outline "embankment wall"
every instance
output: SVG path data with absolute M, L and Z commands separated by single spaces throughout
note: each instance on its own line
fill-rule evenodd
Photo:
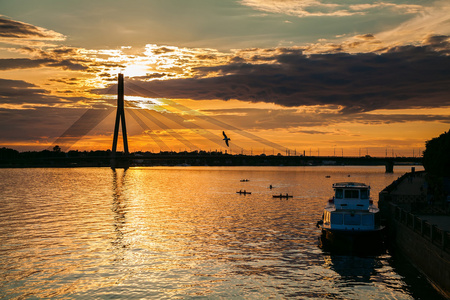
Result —
M 387 222 L 389 241 L 418 268 L 443 295 L 450 299 L 450 233 L 441 229 L 414 215 L 397 205 L 389 201 L 389 193 L 385 191 L 380 193 L 379 205 Z

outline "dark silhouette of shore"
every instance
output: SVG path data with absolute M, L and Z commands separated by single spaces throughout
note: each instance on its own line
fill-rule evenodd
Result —
M 232 154 L 216 151 L 184 151 L 182 152 L 161 152 L 157 153 L 149 152 L 135 152 L 128 154 L 121 152 L 116 152 L 116 159 L 129 161 L 131 166 L 223 166 L 304 166 L 327 165 L 386 165 L 387 162 L 397 164 L 421 164 L 421 158 L 405 157 L 390 158 L 366 156 L 360 157 L 307 156 L 299 155 L 282 155 L 279 153 L 275 155 L 254 155 Z M 110 166 L 112 154 L 111 150 L 81 151 L 73 150 L 66 152 L 61 151 L 60 147 L 54 147 L 53 151 L 49 150 L 38 151 L 20 152 L 16 150 L 7 148 L 0 148 L 0 167 L 4 168 L 19 167 L 106 167 Z

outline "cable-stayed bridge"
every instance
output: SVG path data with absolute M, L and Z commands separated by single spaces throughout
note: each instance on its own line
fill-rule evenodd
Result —
M 246 138 L 259 145 L 280 153 L 297 156 L 296 152 L 288 148 L 226 123 L 199 111 L 195 110 L 169 99 L 166 99 L 131 80 L 126 81 L 126 90 L 128 94 L 148 99 L 151 109 L 147 108 L 139 101 L 125 101 L 125 87 L 123 74 L 119 74 L 117 88 L 117 107 L 101 108 L 93 108 L 88 110 L 61 135 L 53 144 L 52 148 L 57 145 L 64 151 L 69 149 L 116 110 L 116 115 L 111 157 L 111 166 L 117 166 L 122 165 L 127 167 L 131 159 L 143 160 L 142 156 L 137 158 L 129 155 L 125 112 L 140 126 L 142 130 L 159 148 L 161 152 L 171 152 L 170 148 L 158 132 L 162 132 L 178 142 L 191 152 L 202 153 L 201 149 L 182 135 L 179 131 L 173 128 L 170 124 L 175 124 L 177 128 L 189 131 L 209 141 L 209 144 L 218 146 L 223 151 L 242 155 L 244 148 L 239 145 L 239 136 Z M 359 164 L 370 165 L 379 164 L 386 165 L 386 171 L 391 170 L 395 160 L 399 161 L 399 158 L 373 158 L 369 160 L 362 158 L 357 158 L 332 157 L 334 162 L 340 164 Z M 119 138 L 119 130 L 120 126 L 122 130 L 123 153 L 119 158 L 116 151 Z M 219 134 L 226 131 L 234 134 L 229 146 L 225 145 L 224 137 Z M 318 164 L 324 157 L 314 157 L 310 156 L 307 164 Z M 173 160 L 177 158 L 172 154 L 163 158 Z M 115 85 L 112 85 L 105 93 L 110 94 Z M 290 165 L 299 165 L 296 163 L 286 162 Z M 412 160 L 417 163 L 420 158 Z M 146 159 L 154 159 L 153 155 Z M 159 131 L 153 129 L 159 127 Z M 165 155 L 159 155 L 160 159 Z M 181 156 L 181 160 L 187 157 Z M 213 132 L 212 128 L 216 128 Z
M 177 127 L 190 132 L 209 141 L 209 145 L 215 145 L 219 149 L 236 153 L 242 153 L 244 149 L 238 142 L 239 138 L 232 138 L 229 147 L 226 146 L 221 135 L 221 131 L 228 131 L 250 140 L 258 145 L 280 153 L 290 153 L 291 149 L 219 120 L 169 99 L 164 98 L 130 80 L 126 82 L 126 92 L 145 98 L 154 97 L 157 101 L 152 101 L 149 105 L 151 109 L 145 108 L 136 101 L 124 101 L 124 86 L 123 75 L 119 74 L 118 97 L 123 99 L 118 101 L 116 115 L 115 138 L 117 138 L 118 123 L 122 125 L 124 145 L 128 143 L 126 130 L 125 113 L 135 121 L 146 135 L 159 147 L 160 151 L 170 151 L 171 149 L 157 133 L 154 129 L 157 128 L 166 135 L 177 141 L 189 151 L 200 151 L 199 147 L 187 139 L 177 130 L 172 128 L 169 124 L 176 124 Z M 103 109 L 93 108 L 87 111 L 75 122 L 54 142 L 52 147 L 57 145 L 64 150 L 68 150 L 113 112 L 114 108 Z M 209 128 L 214 128 L 219 134 L 215 133 Z M 118 143 L 114 141 L 112 149 Z M 202 127 L 201 123 L 207 125 Z

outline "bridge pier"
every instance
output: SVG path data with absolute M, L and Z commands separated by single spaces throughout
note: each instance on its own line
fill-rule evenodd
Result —
M 110 165 L 111 169 L 115 170 L 116 169 L 128 169 L 130 165 L 130 163 L 129 159 L 125 158 L 119 158 L 115 157 L 110 159 Z
M 394 167 L 394 161 L 392 160 L 387 160 L 385 164 L 385 173 L 393 173 Z

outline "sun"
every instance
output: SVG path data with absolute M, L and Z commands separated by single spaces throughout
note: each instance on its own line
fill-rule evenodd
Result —
M 145 64 L 134 61 L 133 63 L 125 66 L 125 68 L 120 72 L 122 73 L 127 77 L 138 77 L 147 75 L 149 71 L 149 68 Z

